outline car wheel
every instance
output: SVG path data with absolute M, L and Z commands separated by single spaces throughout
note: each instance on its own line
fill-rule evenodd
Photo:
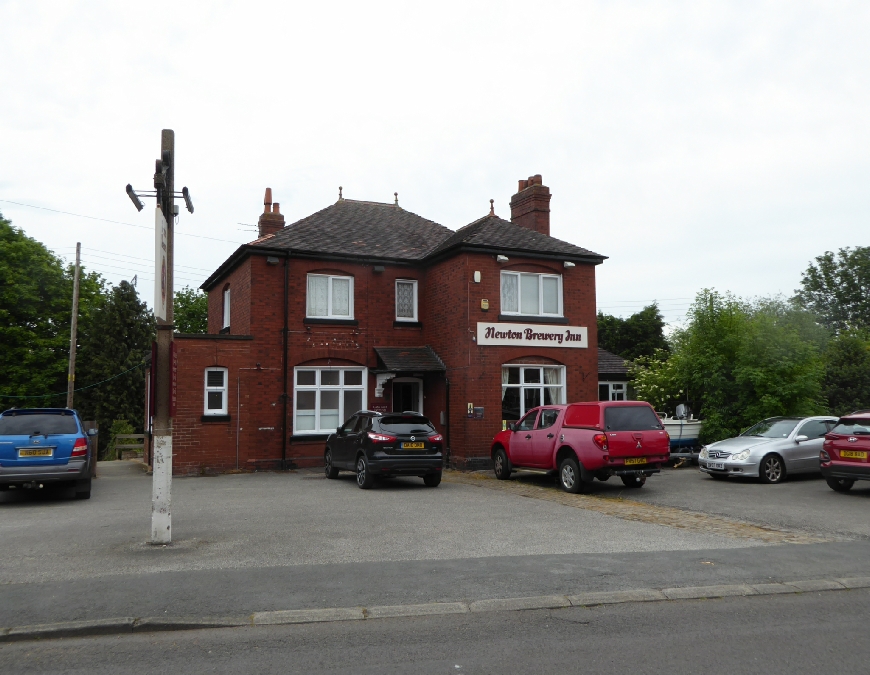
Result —
M 370 489 L 374 484 L 374 478 L 369 470 L 367 459 L 364 455 L 360 455 L 357 461 L 356 470 L 357 468 L 357 480 L 358 486 L 362 489 Z
M 566 457 L 560 462 L 558 473 L 558 479 L 560 487 L 566 492 L 575 494 L 579 493 L 585 489 L 585 485 L 582 479 L 582 473 L 578 461 L 573 457 Z
M 830 488 L 838 492 L 844 493 L 849 491 L 853 486 L 855 481 L 854 480 L 838 478 L 826 478 L 826 482 Z
M 494 469 L 495 475 L 498 480 L 505 480 L 509 478 L 511 474 L 511 468 L 509 460 L 503 448 L 499 448 L 495 453 L 494 462 Z
M 442 475 L 440 472 L 435 474 L 428 474 L 422 477 L 425 485 L 425 486 L 434 488 L 438 486 L 442 479 Z
M 771 454 L 764 457 L 760 465 L 759 475 L 763 483 L 772 484 L 782 483 L 786 477 L 786 471 L 784 463 L 781 457 L 775 454 Z
M 646 481 L 646 476 L 640 476 L 621 476 L 621 479 L 626 488 L 642 488 Z
M 325 474 L 327 479 L 333 479 L 337 478 L 339 474 L 339 470 L 333 466 L 331 451 L 330 449 L 327 449 L 325 453 L 324 459 L 325 467 Z

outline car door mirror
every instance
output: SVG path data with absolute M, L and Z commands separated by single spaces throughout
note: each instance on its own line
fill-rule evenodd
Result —
M 511 432 L 515 432 L 517 428 L 517 424 L 515 422 L 512 422 L 508 423 L 507 427 Z
M 801 434 L 802 435 L 798 435 L 795 439 L 796 442 L 799 443 L 809 440 L 808 436 Z
M 336 430 L 337 435 L 341 436 L 345 434 L 344 433 L 343 427 L 337 427 Z
M 87 436 L 97 436 L 98 434 L 98 429 L 91 428 L 86 431 Z

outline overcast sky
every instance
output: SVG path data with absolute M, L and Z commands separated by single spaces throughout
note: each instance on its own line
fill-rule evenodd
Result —
M 151 2 L 61 2 L 0 0 L 0 212 L 68 260 L 81 240 L 85 264 L 114 283 L 137 275 L 142 296 L 152 303 L 153 201 L 138 214 L 123 191 L 126 184 L 150 190 L 163 127 L 176 132 L 176 183 L 190 188 L 197 211 L 181 214 L 176 241 L 176 286 L 198 286 L 238 245 L 252 239 L 267 185 L 290 223 L 336 201 L 340 184 L 347 198 L 391 202 L 396 191 L 403 207 L 455 230 L 485 214 L 493 197 L 497 214 L 509 219 L 509 201 L 520 179 L 539 172 L 551 190 L 551 234 L 609 257 L 597 272 L 599 309 L 624 316 L 657 299 L 669 323 L 679 321 L 697 291 L 707 286 L 744 296 L 792 294 L 811 259 L 829 249 L 868 244 L 870 157 L 870 3 L 864 2 L 498 2 Z

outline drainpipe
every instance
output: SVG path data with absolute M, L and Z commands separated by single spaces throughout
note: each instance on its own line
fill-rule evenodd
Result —
M 445 375 L 446 391 L 446 406 L 447 434 L 447 455 L 445 464 L 449 469 L 451 456 L 451 430 L 450 405 L 450 380 Z
M 289 259 L 290 251 L 285 251 L 284 268 L 283 318 L 283 338 L 282 342 L 283 377 L 282 406 L 282 444 L 281 469 L 286 471 L 287 435 L 287 412 L 288 390 L 288 309 Z

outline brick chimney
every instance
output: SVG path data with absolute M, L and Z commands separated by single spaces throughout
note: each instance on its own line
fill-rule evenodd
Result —
M 542 184 L 542 176 L 538 174 L 519 181 L 518 191 L 511 199 L 510 203 L 511 211 L 511 222 L 548 236 L 550 235 L 550 214 L 549 203 L 551 198 L 550 189 Z
M 272 202 L 272 189 L 267 187 L 265 191 L 264 204 L 264 212 L 260 217 L 258 223 L 258 236 L 262 237 L 266 235 L 273 234 L 284 227 L 284 217 L 280 212 L 280 204 Z

